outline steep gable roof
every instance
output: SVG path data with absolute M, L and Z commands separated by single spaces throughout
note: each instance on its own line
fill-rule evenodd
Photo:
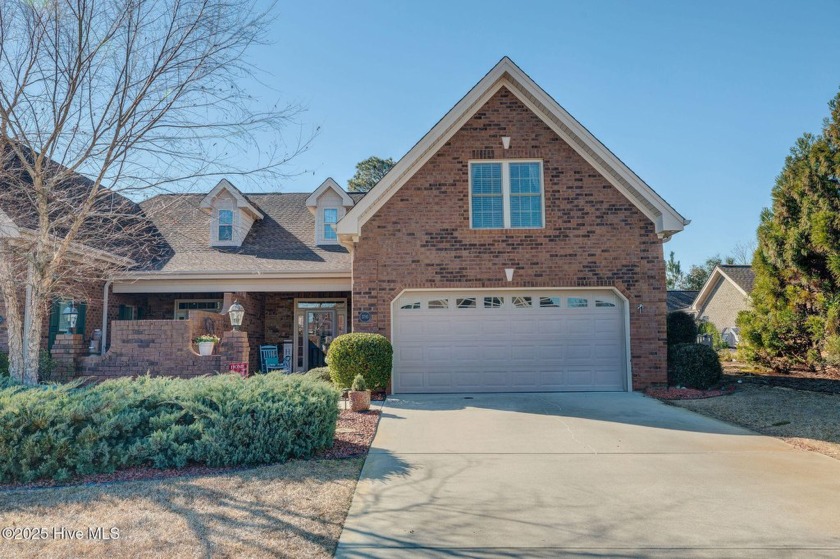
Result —
M 739 291 L 743 294 L 745 298 L 749 296 L 754 284 L 754 273 L 751 266 L 743 265 L 718 265 L 712 272 L 692 304 L 692 309 L 696 310 L 703 306 L 718 284 L 722 281 L 728 281 Z
M 352 241 L 361 234 L 362 225 L 376 213 L 498 90 L 505 87 L 539 117 L 580 155 L 597 170 L 655 224 L 656 232 L 663 238 L 668 238 L 689 223 L 648 185 L 644 182 L 508 58 L 504 57 L 488 74 L 439 121 L 339 223 L 337 230 L 342 239 Z
M 743 291 L 748 294 L 752 291 L 755 277 L 754 273 L 751 266 L 743 265 L 721 265 L 720 268 L 723 274 Z
M 354 201 L 346 191 L 333 179 L 329 176 L 306 200 L 306 205 L 311 208 L 317 207 L 319 197 L 326 191 L 330 189 L 332 190 L 341 197 L 342 203 L 346 207 L 354 206 Z
M 248 197 L 245 196 L 242 192 L 226 179 L 221 179 L 217 185 L 201 200 L 200 205 L 201 209 L 208 209 L 213 207 L 214 199 L 223 191 L 227 191 L 236 201 L 237 207 L 251 214 L 254 219 L 259 220 L 263 219 L 263 214 L 255 206 Z

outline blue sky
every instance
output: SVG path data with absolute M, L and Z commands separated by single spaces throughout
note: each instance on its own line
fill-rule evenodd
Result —
M 311 191 L 329 175 L 344 185 L 354 172 L 356 162 L 371 155 L 400 158 L 502 57 L 506 54 L 692 223 L 664 247 L 688 266 L 754 238 L 760 210 L 769 203 L 769 192 L 794 140 L 805 131 L 817 132 L 840 85 L 840 45 L 835 28 L 840 18 L 840 1 L 780 2 L 560 2 L 427 1 L 417 2 L 354 2 L 290 2 L 279 4 L 271 33 L 273 44 L 255 49 L 251 56 L 270 92 L 255 83 L 253 88 L 270 101 L 297 102 L 308 108 L 299 118 L 305 130 L 321 127 L 308 152 L 296 158 L 287 170 L 293 175 L 279 184 L 279 191 Z

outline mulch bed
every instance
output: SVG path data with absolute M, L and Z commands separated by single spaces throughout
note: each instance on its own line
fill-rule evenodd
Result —
M 315 457 L 321 459 L 339 459 L 363 456 L 367 453 L 376 432 L 380 414 L 380 410 L 372 410 L 365 412 L 355 412 L 348 410 L 341 410 L 339 417 L 333 447 L 319 452 Z
M 149 467 L 130 468 L 107 474 L 97 474 L 79 477 L 69 481 L 42 480 L 25 484 L 0 484 L 0 490 L 49 488 L 76 485 L 90 485 L 156 479 L 154 480 L 181 477 L 195 477 L 220 474 L 251 469 L 247 466 L 229 467 L 212 467 L 201 465 L 190 465 L 180 469 L 157 469 Z M 364 456 L 368 451 L 376 432 L 380 414 L 379 410 L 371 410 L 367 412 L 353 412 L 349 410 L 340 410 L 333 447 L 319 452 L 312 458 L 317 459 L 343 459 Z
M 662 400 L 683 400 L 702 399 L 716 397 L 731 394 L 735 391 L 735 385 L 730 385 L 714 389 L 704 390 L 688 388 L 667 387 L 655 388 L 649 388 L 645 390 L 645 394 L 651 397 Z
M 735 362 L 723 363 L 725 371 L 724 382 L 747 382 L 761 385 L 832 394 L 840 394 L 840 370 L 828 370 L 816 372 L 803 369 L 798 369 L 785 373 L 769 371 L 744 371 L 739 363 Z

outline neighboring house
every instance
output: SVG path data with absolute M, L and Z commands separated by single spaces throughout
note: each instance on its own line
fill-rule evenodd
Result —
M 669 290 L 667 293 L 667 312 L 669 313 L 680 311 L 691 314 L 691 307 L 699 292 L 695 290 Z
M 109 319 L 182 319 L 191 309 L 223 312 L 237 298 L 245 308 L 253 369 L 259 363 L 255 348 L 263 343 L 288 345 L 295 372 L 321 365 L 333 337 L 349 331 L 378 332 L 394 342 L 393 392 L 475 392 L 498 391 L 631 390 L 666 382 L 666 288 L 662 243 L 689 223 L 507 58 L 503 59 L 426 134 L 368 194 L 348 194 L 330 178 L 311 193 L 246 194 L 224 179 L 205 195 L 157 196 L 140 204 L 165 241 L 166 256 L 114 277 L 103 289 L 101 327 L 107 330 Z
M 749 295 L 752 290 L 754 281 L 754 274 L 750 266 L 742 265 L 718 265 L 712 272 L 691 306 L 691 311 L 699 321 L 708 321 L 715 325 L 718 330 L 722 332 L 731 345 L 737 345 L 737 331 L 736 321 L 738 313 L 749 308 Z

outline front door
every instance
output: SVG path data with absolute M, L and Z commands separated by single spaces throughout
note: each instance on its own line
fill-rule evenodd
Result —
M 294 353 L 293 358 L 293 370 L 304 372 L 314 368 L 326 366 L 326 355 L 330 345 L 335 337 L 347 332 L 347 305 L 346 300 L 324 300 L 296 300 Z

